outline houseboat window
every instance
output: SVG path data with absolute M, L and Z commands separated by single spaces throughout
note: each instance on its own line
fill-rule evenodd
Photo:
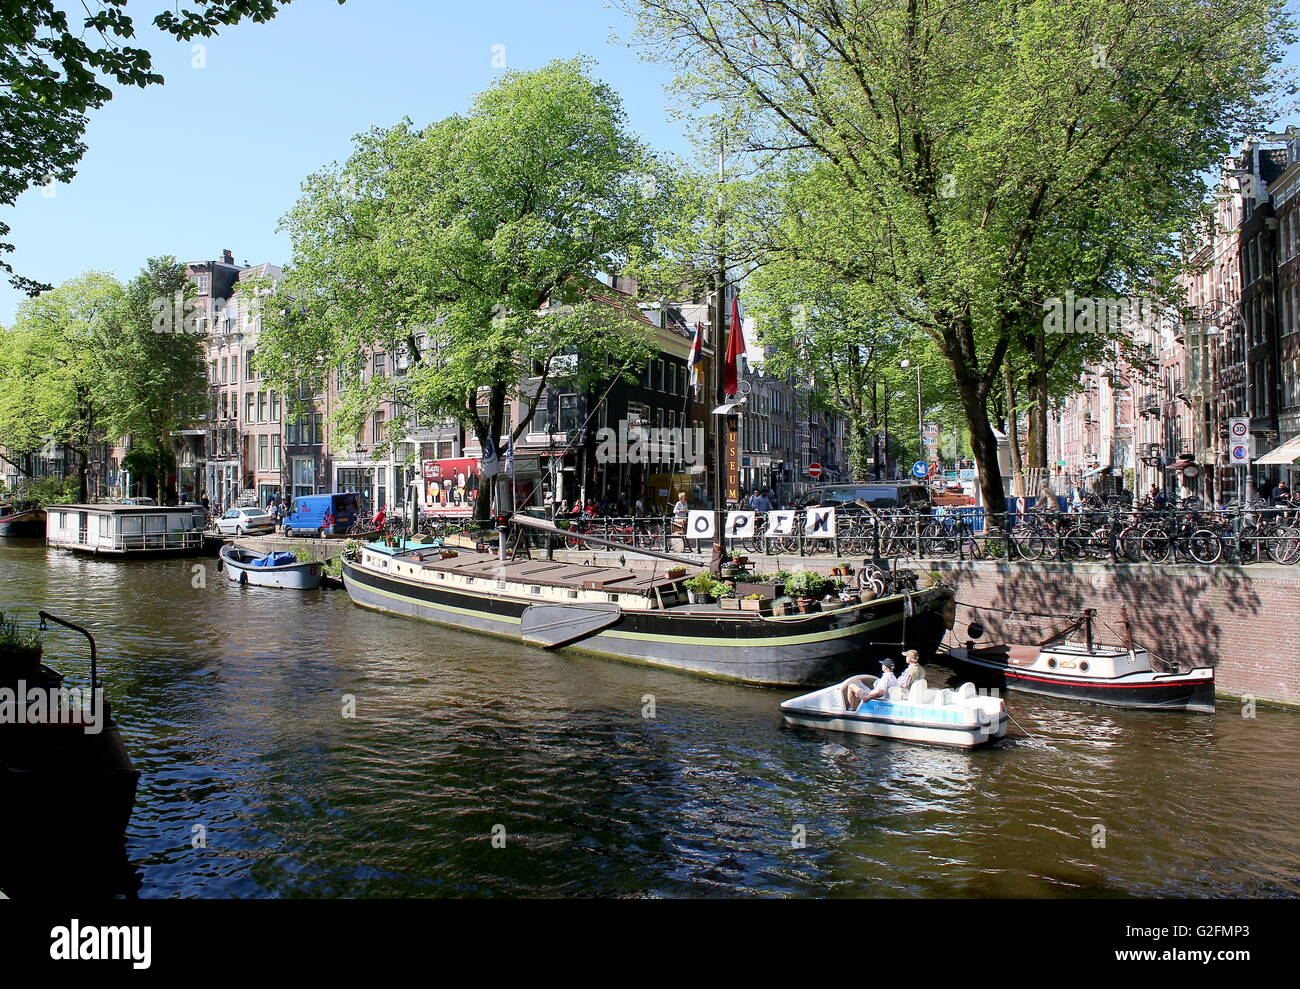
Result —
M 167 516 L 146 516 L 146 533 L 162 533 L 166 532 Z
M 100 515 L 98 520 L 99 522 L 99 535 L 102 537 L 106 537 L 110 535 L 109 518 L 107 515 Z
M 140 535 L 143 531 L 143 519 L 138 516 L 122 516 L 120 520 L 120 528 L 123 535 Z

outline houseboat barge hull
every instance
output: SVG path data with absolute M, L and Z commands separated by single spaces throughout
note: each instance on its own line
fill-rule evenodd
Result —
M 822 685 L 838 681 L 883 656 L 897 657 L 904 648 L 915 648 L 924 655 L 934 654 L 951 618 L 950 593 L 939 587 L 843 605 L 805 615 L 770 616 L 679 604 L 678 580 L 646 578 L 625 570 L 530 560 L 500 563 L 489 554 L 475 554 L 428 564 L 367 546 L 358 560 L 343 559 L 343 580 L 353 602 L 363 607 L 552 648 L 563 648 L 710 677 L 759 685 L 784 686 Z M 612 599 L 631 593 L 648 599 L 645 606 L 624 607 Z
M 46 516 L 43 509 L 36 508 L 12 511 L 0 509 L 0 537 L 39 538 L 45 536 Z

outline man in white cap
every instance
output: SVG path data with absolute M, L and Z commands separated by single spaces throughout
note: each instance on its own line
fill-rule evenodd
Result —
M 920 664 L 918 652 L 912 648 L 903 653 L 903 657 L 906 662 L 905 670 L 899 680 L 899 686 L 906 692 L 914 683 L 925 678 L 925 668 Z
M 890 689 L 899 683 L 893 672 L 894 664 L 892 659 L 886 658 L 881 660 L 881 674 L 876 680 L 874 687 L 869 691 L 865 691 L 856 683 L 850 684 L 847 691 L 848 710 L 852 711 L 857 709 L 861 703 L 875 699 L 883 699 L 887 700 Z

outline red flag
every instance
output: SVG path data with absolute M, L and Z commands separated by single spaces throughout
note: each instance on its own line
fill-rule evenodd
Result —
M 738 305 L 738 298 L 733 295 L 730 325 L 724 365 L 724 395 L 733 396 L 738 393 L 738 374 L 739 362 L 746 352 Z

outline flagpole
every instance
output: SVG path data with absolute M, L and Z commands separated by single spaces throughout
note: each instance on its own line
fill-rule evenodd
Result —
M 725 404 L 723 364 L 724 360 L 724 340 L 726 329 L 726 269 L 724 219 L 722 213 L 722 184 L 725 179 L 725 134 L 719 137 L 718 179 L 718 228 L 719 248 L 716 269 L 714 275 L 715 293 L 713 319 L 713 359 L 711 365 L 712 395 L 715 409 Z M 714 537 L 710 565 L 710 569 L 715 576 L 720 576 L 725 555 L 724 524 L 726 449 L 726 418 L 711 412 L 707 417 L 708 426 L 712 429 L 714 468 L 712 490 L 714 522 Z

